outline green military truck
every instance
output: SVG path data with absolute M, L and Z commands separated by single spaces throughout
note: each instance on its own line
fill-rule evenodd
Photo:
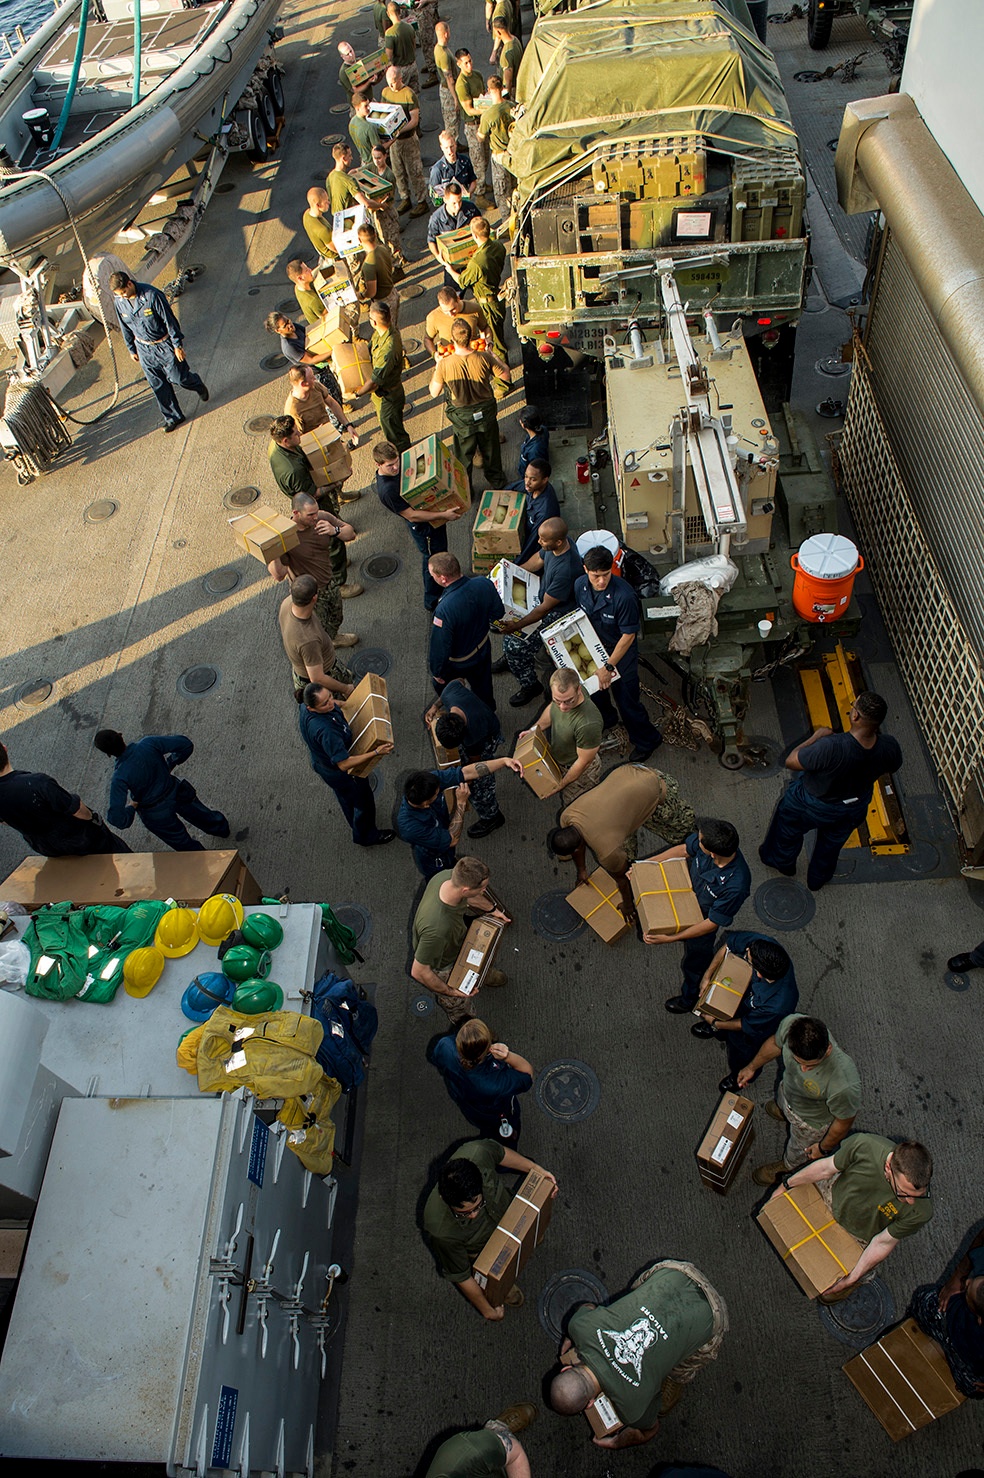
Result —
M 825 50 L 831 38 L 834 21 L 838 15 L 855 12 L 864 19 L 873 36 L 891 43 L 895 51 L 900 69 L 908 34 L 913 8 L 912 0 L 899 3 L 883 0 L 807 0 L 808 43 L 813 50 Z

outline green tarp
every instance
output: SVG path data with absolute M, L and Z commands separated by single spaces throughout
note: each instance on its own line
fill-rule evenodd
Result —
M 705 134 L 710 148 L 741 156 L 788 151 L 798 157 L 798 147 L 774 58 L 719 0 L 647 0 L 633 5 L 626 0 L 607 0 L 572 13 L 545 17 L 537 21 L 520 68 L 517 93 L 524 110 L 511 135 L 507 167 L 517 177 L 521 207 L 532 197 L 590 170 L 590 152 L 621 141 L 647 141 L 696 133 Z

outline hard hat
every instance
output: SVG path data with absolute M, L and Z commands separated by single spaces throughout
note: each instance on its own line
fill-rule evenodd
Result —
M 281 924 L 267 913 L 256 913 L 241 920 L 241 934 L 246 943 L 260 949 L 275 950 L 283 940 L 283 929 Z
M 165 956 L 155 945 L 134 949 L 127 955 L 123 967 L 123 982 L 126 993 L 132 997 L 139 998 L 146 997 L 160 978 L 165 965 Z
M 192 980 L 182 996 L 181 1005 L 182 1012 L 191 1022 L 202 1023 L 207 1021 L 216 1007 L 230 1002 L 235 990 L 235 984 L 219 972 L 203 972 Z
M 167 958 L 181 957 L 194 949 L 199 941 L 199 934 L 194 911 L 184 907 L 175 907 L 163 915 L 157 927 L 154 942 Z
M 272 962 L 270 952 L 244 944 L 238 944 L 227 950 L 222 959 L 222 969 L 232 981 L 241 982 L 253 977 L 265 978 L 269 973 Z
M 200 936 L 203 942 L 211 946 L 216 947 L 243 923 L 243 907 L 239 899 L 229 894 L 218 894 L 209 898 L 201 905 L 198 915 L 198 925 Z
M 249 977 L 237 986 L 232 1002 L 232 1010 L 251 1015 L 280 1010 L 283 1005 L 284 995 L 282 988 L 275 982 L 268 979 Z

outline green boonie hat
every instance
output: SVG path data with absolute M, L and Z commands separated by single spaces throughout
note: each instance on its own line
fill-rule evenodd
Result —
M 280 1010 L 284 1000 L 283 990 L 275 981 L 251 977 L 239 984 L 232 1002 L 232 1009 L 243 1014 L 257 1014 Z
M 244 940 L 254 947 L 272 951 L 280 945 L 284 936 L 282 925 L 270 915 L 262 913 L 245 916 L 239 930 Z
M 221 960 L 221 967 L 227 977 L 237 982 L 242 982 L 252 977 L 264 978 L 268 975 L 272 962 L 271 952 L 240 943 L 227 950 Z

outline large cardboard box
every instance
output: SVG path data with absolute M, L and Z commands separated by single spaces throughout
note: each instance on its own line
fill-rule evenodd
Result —
M 482 495 L 473 529 L 473 550 L 479 554 L 509 555 L 521 553 L 523 545 L 523 531 L 526 496 L 524 491 L 486 489 Z
M 300 448 L 305 454 L 316 487 L 324 487 L 344 481 L 351 476 L 353 468 L 351 452 L 342 439 L 340 432 L 329 422 L 300 436 Z
M 29 855 L 3 882 L 0 898 L 21 903 L 30 912 L 48 903 L 69 900 L 78 906 L 123 905 L 147 899 L 161 900 L 169 898 L 196 908 L 216 893 L 231 893 L 245 904 L 259 904 L 262 895 L 258 884 L 235 849 L 218 849 L 189 852 L 102 854 L 80 857 L 47 858 Z
M 966 1399 L 956 1386 L 945 1356 L 939 1345 L 922 1331 L 913 1319 L 908 1318 L 844 1365 L 843 1370 L 892 1440 L 896 1442 L 958 1407 Z
M 393 194 L 393 185 L 366 167 L 351 168 L 348 172 L 357 184 L 361 192 L 373 203 L 383 200 Z
M 621 1429 L 624 1425 L 616 1413 L 613 1403 L 606 1394 L 601 1393 L 595 1399 L 585 1410 L 585 1414 L 594 1435 L 604 1438 L 612 1435 Z
M 481 987 L 490 970 L 504 930 L 509 926 L 505 921 L 483 915 L 471 922 L 456 960 L 448 977 L 448 987 L 467 995 L 475 995 Z
M 346 77 L 354 89 L 364 88 L 378 80 L 385 72 L 388 62 L 388 56 L 385 48 L 380 48 L 349 64 L 345 64 L 343 69 Z
M 728 950 L 717 971 L 700 995 L 694 1014 L 705 1014 L 719 1021 L 732 1021 L 735 1016 L 751 981 L 752 967 L 746 960 Z
M 540 578 L 538 574 L 525 570 L 507 559 L 502 559 L 494 566 L 490 576 L 509 616 L 525 617 L 540 603 Z M 536 631 L 541 623 L 535 623 L 523 629 L 528 633 Z
M 364 251 L 358 237 L 358 228 L 367 223 L 368 217 L 365 208 L 358 203 L 332 215 L 332 243 L 336 250 L 343 256 Z
M 540 798 L 545 798 L 554 793 L 563 773 L 559 765 L 551 753 L 548 740 L 542 730 L 535 727 L 517 740 L 513 757 L 523 765 L 523 779 Z
M 754 1138 L 752 1123 L 754 1104 L 750 1099 L 732 1092 L 725 1092 L 695 1153 L 701 1181 L 719 1194 L 727 1193 Z
M 351 696 L 339 705 L 352 733 L 352 741 L 349 751 L 350 756 L 365 753 L 379 743 L 392 742 L 394 738 L 386 680 L 382 677 L 370 671 L 356 686 Z M 372 756 L 350 773 L 360 776 L 367 776 L 379 761 L 380 756 Z
M 538 1168 L 528 1173 L 491 1237 L 476 1259 L 473 1270 L 476 1281 L 493 1307 L 499 1307 L 529 1261 L 534 1249 L 542 1243 L 551 1215 L 554 1184 Z
M 608 944 L 614 944 L 631 930 L 620 909 L 621 895 L 617 882 L 600 866 L 590 875 L 587 883 L 578 885 L 567 897 L 567 901 L 601 939 Z
M 334 271 L 329 273 L 327 269 L 315 269 L 313 276 L 313 287 L 326 308 L 355 304 L 359 299 L 347 261 L 343 258 L 334 263 Z M 347 314 L 345 322 L 350 322 Z M 308 335 L 313 331 L 309 328 Z
M 815 1298 L 855 1266 L 864 1244 L 837 1223 L 814 1184 L 785 1189 L 780 1196 L 768 1200 L 756 1217 L 768 1239 L 780 1254 L 792 1275 L 809 1298 Z
M 407 121 L 408 116 L 400 105 L 378 102 L 372 102 L 369 107 L 369 120 L 377 125 L 387 138 L 392 138 L 397 134 Z
M 443 262 L 457 271 L 462 269 L 478 249 L 478 245 L 467 224 L 452 231 L 443 233 L 437 236 L 436 241 L 437 250 Z
M 351 341 L 353 331 L 351 317 L 344 303 L 338 300 L 328 306 L 321 321 L 308 327 L 306 335 L 305 350 L 320 356 L 320 362 L 330 361 L 333 350 L 336 346 Z
M 703 921 L 703 916 L 692 887 L 686 858 L 673 858 L 665 861 L 644 860 L 633 864 L 630 874 L 630 881 L 642 931 L 663 934 L 675 934 L 680 930 Z
M 442 511 L 456 507 L 467 508 L 470 500 L 466 471 L 447 445 L 434 433 L 402 452 L 400 475 L 400 495 L 412 508 L 423 511 Z
M 472 574 L 490 577 L 493 569 L 497 562 L 497 556 L 493 554 L 486 555 L 473 552 L 471 562 Z
M 607 659 L 606 651 L 586 614 L 578 609 L 541 628 L 541 637 L 556 668 L 568 667 L 578 672 L 586 692 L 593 694 L 599 690 L 598 673 Z M 613 682 L 620 678 L 617 669 L 612 675 Z
M 237 543 L 237 545 L 265 565 L 298 546 L 298 530 L 292 519 L 276 512 L 267 505 L 260 504 L 251 512 L 228 519 Z
M 351 342 L 337 345 L 332 349 L 332 365 L 344 394 L 352 396 L 372 377 L 372 368 L 370 348 L 367 342 L 360 338 L 353 338 Z

